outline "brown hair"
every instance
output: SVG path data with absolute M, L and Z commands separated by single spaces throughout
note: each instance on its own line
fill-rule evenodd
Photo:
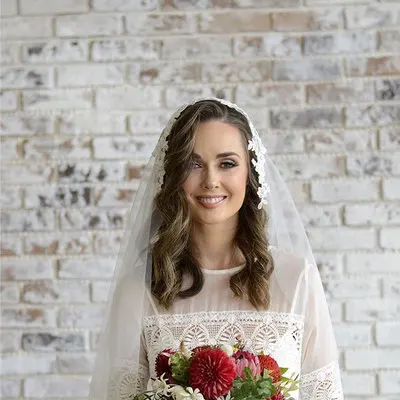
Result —
M 203 100 L 185 108 L 177 118 L 168 137 L 168 148 L 164 161 L 165 174 L 162 187 L 155 199 L 156 212 L 160 214 L 162 222 L 156 234 L 153 250 L 152 293 L 163 307 L 169 308 L 177 297 L 184 298 L 196 295 L 201 291 L 204 281 L 202 271 L 191 253 L 190 243 L 191 217 L 188 203 L 183 189 L 183 185 L 190 171 L 196 131 L 199 124 L 212 120 L 216 120 L 228 123 L 238 129 L 242 135 L 246 149 L 252 134 L 246 117 L 239 112 L 215 100 Z M 270 277 L 274 267 L 272 258 L 268 250 L 268 241 L 264 231 L 267 220 L 267 214 L 264 209 L 257 209 L 260 201 L 257 193 L 259 185 L 258 175 L 250 161 L 257 156 L 249 150 L 249 178 L 244 202 L 239 212 L 239 224 L 235 239 L 236 245 L 242 252 L 246 261 L 246 267 L 230 278 L 230 286 L 234 294 L 242 298 L 247 298 L 255 308 L 267 309 L 270 303 L 269 286 Z M 182 291 L 182 279 L 186 272 L 192 277 L 192 286 Z

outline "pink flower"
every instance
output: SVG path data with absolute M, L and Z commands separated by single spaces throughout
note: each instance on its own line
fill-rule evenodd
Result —
M 254 377 L 255 376 L 260 375 L 260 365 L 258 357 L 247 351 L 239 350 L 233 354 L 232 358 L 234 359 L 236 366 L 236 374 L 238 377 L 245 378 L 244 372 L 244 368 L 249 367 Z

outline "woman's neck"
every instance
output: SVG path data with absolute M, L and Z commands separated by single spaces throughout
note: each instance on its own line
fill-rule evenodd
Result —
M 237 228 L 237 221 L 231 224 L 213 224 L 207 225 L 194 223 L 191 235 L 192 251 L 195 258 L 202 268 L 213 270 L 230 268 L 241 264 L 245 261 L 242 254 L 235 244 L 235 239 Z

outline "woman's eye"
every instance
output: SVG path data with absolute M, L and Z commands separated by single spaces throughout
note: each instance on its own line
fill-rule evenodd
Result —
M 192 163 L 191 161 L 190 168 L 192 169 L 196 169 L 201 167 L 200 163 L 198 162 L 193 161 Z
M 223 169 L 224 168 L 232 168 L 237 166 L 237 163 L 232 161 L 223 161 L 221 165 Z

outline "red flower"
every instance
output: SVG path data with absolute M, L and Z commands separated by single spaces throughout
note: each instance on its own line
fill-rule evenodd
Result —
M 285 400 L 285 398 L 279 389 L 278 390 L 273 396 L 272 396 L 267 400 Z
M 193 358 L 190 365 L 189 374 L 189 378 L 190 386 L 194 389 L 199 389 L 200 391 L 206 399 L 214 399 L 227 394 L 231 388 L 236 375 L 235 363 L 225 352 L 218 348 L 206 349 L 198 352 Z
M 273 380 L 273 382 L 277 382 L 281 380 L 281 372 L 278 363 L 271 357 L 267 355 L 259 355 L 258 358 L 260 363 L 261 371 L 261 375 L 265 369 L 266 370 L 270 372 L 269 373 Z
M 173 383 L 175 382 L 172 376 L 172 371 L 169 362 L 170 355 L 174 354 L 175 352 L 171 349 L 166 349 L 164 350 L 158 354 L 155 362 L 155 366 L 157 377 L 160 378 L 164 373 L 164 377 L 169 383 Z
M 236 367 L 236 373 L 238 377 L 245 378 L 244 371 L 245 366 L 249 368 L 254 376 L 260 375 L 260 366 L 259 359 L 254 354 L 247 351 L 239 350 L 232 356 L 235 361 Z
M 205 346 L 200 346 L 196 347 L 193 349 L 192 350 L 192 354 L 193 356 L 200 352 L 201 351 L 208 349 L 209 349 L 213 348 L 209 345 L 203 345 Z

